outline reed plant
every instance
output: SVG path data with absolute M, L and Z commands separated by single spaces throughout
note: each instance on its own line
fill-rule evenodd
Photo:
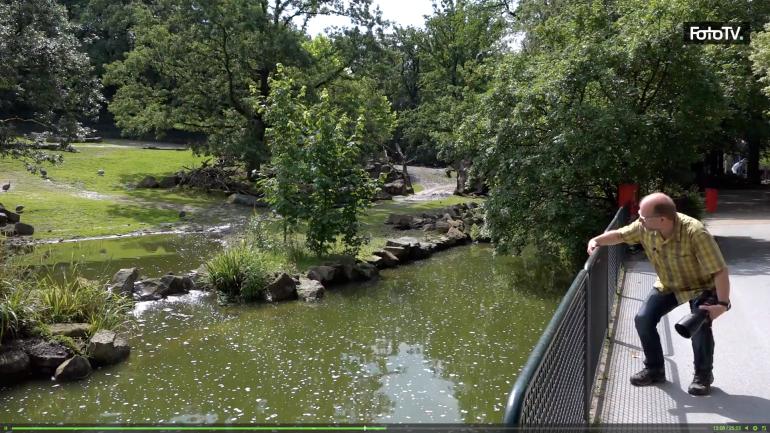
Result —
M 71 270 L 60 279 L 55 278 L 49 275 L 38 281 L 36 291 L 39 303 L 39 313 L 41 321 L 45 323 L 90 323 L 92 333 L 99 329 L 117 330 L 130 324 L 128 314 L 133 308 L 133 299 L 107 291 L 99 282 L 78 277 L 77 264 Z
M 290 269 L 283 255 L 263 250 L 248 242 L 242 241 L 237 244 L 226 249 L 209 260 L 206 264 L 207 273 L 206 280 L 215 289 L 227 296 L 239 298 L 245 301 L 261 300 L 264 296 L 265 289 L 277 272 Z

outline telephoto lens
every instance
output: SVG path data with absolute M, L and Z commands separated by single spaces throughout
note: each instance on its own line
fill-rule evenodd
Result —
M 690 338 L 698 332 L 702 325 L 710 319 L 707 311 L 697 308 L 701 305 L 712 305 L 716 304 L 715 294 L 711 291 L 705 291 L 697 298 L 695 305 L 696 311 L 686 315 L 675 324 L 675 330 L 683 337 Z
M 697 333 L 700 328 L 708 319 L 708 311 L 699 309 L 695 313 L 691 313 L 684 316 L 680 321 L 675 324 L 675 330 L 683 337 L 690 338 Z

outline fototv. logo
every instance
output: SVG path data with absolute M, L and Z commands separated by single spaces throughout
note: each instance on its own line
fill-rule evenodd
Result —
M 683 31 L 684 42 L 690 44 L 749 44 L 750 26 L 749 22 L 732 23 L 726 22 L 684 22 Z

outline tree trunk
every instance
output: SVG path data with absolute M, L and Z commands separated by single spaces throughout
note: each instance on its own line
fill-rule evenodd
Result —
M 761 185 L 761 175 L 759 170 L 760 148 L 760 137 L 756 133 L 749 132 L 747 137 L 748 149 L 748 156 L 747 177 L 750 184 L 757 185 Z
M 456 182 L 456 188 L 454 194 L 459 195 L 465 195 L 467 192 L 466 187 L 468 176 L 468 169 L 471 165 L 470 161 L 463 159 L 457 165 L 456 169 L 457 173 Z

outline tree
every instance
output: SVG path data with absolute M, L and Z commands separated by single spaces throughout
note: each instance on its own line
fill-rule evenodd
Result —
M 200 149 L 220 156 L 233 157 L 245 162 L 250 173 L 268 158 L 265 135 L 268 125 L 257 101 L 266 101 L 270 94 L 270 78 L 279 63 L 288 67 L 311 68 L 313 60 L 305 45 L 307 39 L 303 31 L 309 17 L 321 14 L 337 14 L 350 16 L 356 24 L 369 24 L 368 33 L 364 34 L 356 27 L 348 31 L 344 37 L 357 41 L 365 39 L 372 29 L 374 18 L 369 13 L 370 0 L 354 0 L 344 4 L 342 0 L 279 0 L 271 3 L 266 0 L 234 0 L 225 2 L 210 0 L 160 0 L 155 5 L 138 7 L 137 24 L 134 28 L 135 45 L 124 60 L 107 66 L 106 82 L 119 87 L 109 108 L 115 115 L 117 125 L 129 133 L 161 132 L 176 129 L 205 134 L 207 140 Z M 345 54 L 346 64 L 353 64 L 364 44 L 350 43 L 343 46 L 359 48 Z M 344 67 L 325 72 L 328 80 L 343 72 Z
M 266 119 L 272 126 L 266 131 L 272 157 L 270 171 L 272 175 L 263 181 L 268 199 L 276 211 L 283 217 L 284 234 L 298 231 L 301 224 L 306 224 L 307 246 L 318 255 L 323 254 L 340 236 L 349 253 L 355 254 L 364 240 L 359 234 L 358 215 L 371 204 L 377 185 L 362 168 L 360 157 L 366 128 L 365 110 L 355 122 L 333 105 L 328 90 L 323 90 L 317 103 L 305 102 L 306 86 L 297 91 L 294 80 L 280 77 L 270 82 L 273 89 L 265 109 Z
M 770 137 L 770 125 L 765 114 L 770 108 L 770 99 L 761 90 L 762 86 L 758 78 L 762 73 L 756 69 L 757 74 L 752 73 L 752 61 L 750 57 L 752 46 L 746 45 L 714 45 L 705 48 L 704 54 L 714 66 L 721 83 L 722 91 L 728 104 L 728 112 L 718 132 L 711 140 L 711 153 L 708 159 L 712 173 L 721 168 L 719 158 L 725 151 L 730 152 L 735 143 L 744 142 L 748 153 L 748 180 L 755 184 L 760 184 L 759 162 L 761 149 L 767 148 Z M 762 29 L 770 20 L 770 3 L 747 0 L 737 0 L 729 2 L 711 2 L 709 20 L 717 20 L 728 17 L 737 22 L 749 22 L 751 29 L 756 31 Z M 759 36 L 755 32 L 751 38 Z
M 418 40 L 421 44 L 419 81 L 420 103 L 416 109 L 403 112 L 402 135 L 413 146 L 424 146 L 428 143 L 435 153 L 433 157 L 450 163 L 459 171 L 456 192 L 465 193 L 465 181 L 470 160 L 469 149 L 458 146 L 455 134 L 457 127 L 474 108 L 477 101 L 476 96 L 484 92 L 492 78 L 486 65 L 495 62 L 506 48 L 503 42 L 507 27 L 500 3 L 485 1 L 443 0 L 434 4 L 434 14 L 427 19 L 424 36 Z
M 75 28 L 68 20 L 65 8 L 52 0 L 34 0 L 30 1 L 11 1 L 0 4 L 0 105 L 0 156 L 6 156 L 54 161 L 59 157 L 42 153 L 16 139 L 18 125 L 27 123 L 54 133 L 62 137 L 65 143 L 75 137 L 81 130 L 80 120 L 96 115 L 101 98 L 99 80 L 94 77 L 89 60 L 75 34 Z
M 584 244 L 591 234 L 603 228 L 615 208 L 617 184 L 628 182 L 640 183 L 647 190 L 676 187 L 689 175 L 689 165 L 701 157 L 705 140 L 718 128 L 727 111 L 718 78 L 703 52 L 703 46 L 682 44 L 681 23 L 695 20 L 698 9 L 689 1 L 655 2 L 623 0 L 612 2 L 555 3 L 556 7 L 527 29 L 532 42 L 529 51 L 506 56 L 497 71 L 494 86 L 463 125 L 464 140 L 481 148 L 477 162 L 494 175 L 490 180 L 492 191 L 487 206 L 487 220 L 493 237 L 502 247 L 517 250 L 528 244 L 536 244 L 542 253 L 560 256 L 564 262 L 574 265 L 584 258 Z

